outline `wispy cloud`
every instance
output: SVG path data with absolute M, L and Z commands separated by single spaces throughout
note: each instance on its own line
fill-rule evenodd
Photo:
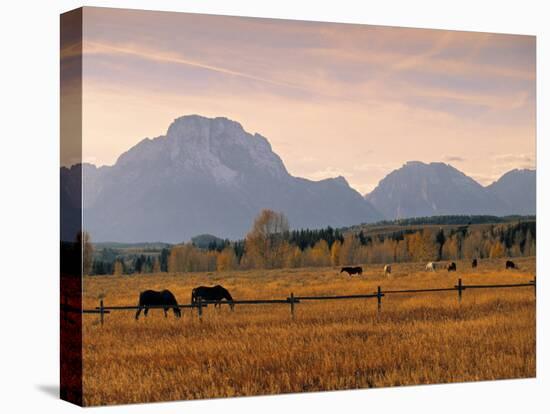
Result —
M 466 161 L 465 158 L 459 156 L 449 155 L 444 157 L 444 161 L 451 162 L 462 162 Z
M 499 166 L 509 167 L 510 169 L 517 168 L 527 168 L 531 169 L 536 167 L 536 159 L 532 155 L 524 153 L 513 154 L 512 152 L 508 154 L 501 154 L 494 156 L 494 162 Z
M 215 72 L 226 75 L 235 76 L 251 80 L 289 88 L 304 89 L 301 86 L 240 71 L 230 69 L 222 66 L 218 66 L 195 60 L 185 58 L 175 53 L 161 52 L 131 45 L 113 45 L 88 41 L 85 43 L 84 50 L 86 55 L 123 55 L 132 56 L 156 62 L 189 66 Z

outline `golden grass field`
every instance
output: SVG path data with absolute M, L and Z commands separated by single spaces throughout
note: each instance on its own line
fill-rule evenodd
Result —
M 298 392 L 534 377 L 536 373 L 535 295 L 531 286 L 522 288 L 466 290 L 459 305 L 456 292 L 390 295 L 383 298 L 381 314 L 377 314 L 376 298 L 301 303 L 296 305 L 296 317 L 292 321 L 289 304 L 236 306 L 233 313 L 226 305 L 216 309 L 209 305 L 200 321 L 195 310 L 183 309 L 182 318 L 177 320 L 171 311 L 166 319 L 162 310 L 151 310 L 148 317 L 135 322 L 134 311 L 116 311 L 105 316 L 105 325 L 101 328 L 98 315 L 84 314 L 83 341 L 84 405 L 96 405 Z M 223 284 L 236 299 L 284 299 L 292 292 L 296 295 L 329 295 L 374 293 L 379 284 L 383 290 L 417 288 L 453 287 L 460 276 L 465 284 L 525 283 L 532 280 L 535 273 L 535 257 L 514 259 L 520 270 L 504 270 L 504 260 L 482 260 L 474 272 L 466 262 L 457 262 L 458 271 L 452 274 L 442 270 L 432 274 L 423 271 L 424 263 L 394 264 L 392 277 L 384 277 L 381 265 L 366 266 L 362 276 L 349 277 L 334 268 L 314 268 L 157 275 L 86 277 L 84 284 L 84 309 L 98 307 L 98 298 L 103 295 L 106 306 L 137 304 L 139 292 L 148 289 L 170 289 L 181 303 L 189 303 L 192 288 L 199 285 Z

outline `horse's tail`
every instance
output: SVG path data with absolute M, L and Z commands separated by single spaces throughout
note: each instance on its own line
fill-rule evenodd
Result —
M 196 289 L 193 289 L 191 295 L 191 302 L 192 304 L 195 303 L 196 299 Z

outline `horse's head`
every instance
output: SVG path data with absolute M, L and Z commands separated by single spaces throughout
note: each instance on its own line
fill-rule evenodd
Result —
M 174 315 L 179 318 L 181 317 L 181 310 L 178 306 L 174 306 L 176 307 L 173 307 Z
M 230 302 L 229 304 L 231 309 L 232 309 L 233 311 L 234 307 L 233 299 L 230 293 L 225 289 L 224 290 L 223 295 L 226 300 Z

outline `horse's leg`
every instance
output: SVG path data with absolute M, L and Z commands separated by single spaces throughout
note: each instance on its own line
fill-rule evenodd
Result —
M 135 319 L 138 320 L 140 313 L 142 309 L 141 307 L 138 307 L 138 309 L 135 316 Z
M 164 312 L 165 318 L 167 317 L 167 312 L 168 308 L 163 308 Z
M 144 312 L 144 316 L 146 317 L 148 313 L 149 309 L 148 307 L 145 307 Z

